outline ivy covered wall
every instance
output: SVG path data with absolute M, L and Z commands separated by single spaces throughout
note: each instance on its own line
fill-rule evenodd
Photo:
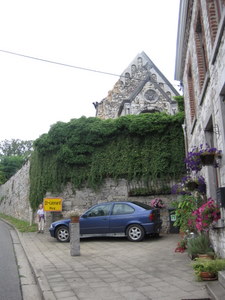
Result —
M 112 179 L 124 178 L 130 181 L 135 180 L 141 180 L 147 183 L 149 181 L 158 183 L 168 178 L 175 179 L 180 178 L 184 171 L 184 144 L 182 128 L 183 120 L 184 116 L 182 112 L 173 116 L 162 113 L 131 115 L 125 116 L 115 119 L 102 120 L 96 117 L 73 119 L 69 123 L 59 122 L 53 125 L 47 134 L 42 135 L 34 144 L 34 151 L 31 158 L 30 177 L 30 200 L 32 208 L 36 208 L 47 192 L 60 192 L 68 182 L 71 182 L 75 190 L 84 186 L 96 189 L 103 183 L 105 178 L 114 178 Z

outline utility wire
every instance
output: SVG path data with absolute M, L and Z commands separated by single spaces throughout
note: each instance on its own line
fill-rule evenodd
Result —
M 36 57 L 23 54 L 18 53 L 5 50 L 0 49 L 0 53 L 1 52 L 9 54 L 26 58 L 40 61 L 53 64 L 59 65 L 61 66 L 73 68 L 82 70 L 87 71 L 103 74 L 108 75 L 119 77 L 121 77 L 122 76 L 117 74 L 101 71 L 88 68 L 81 67 L 68 64 L 62 63 L 55 61 L 44 59 Z
M 106 72 L 93 69 L 76 66 L 59 62 L 45 59 L 40 58 L 23 54 L 15 52 L 5 50 L 1 49 L 0 48 L 0 52 L 4 53 L 21 57 L 35 60 L 43 62 L 48 63 L 59 65 L 61 66 L 73 68 L 81 70 L 93 72 L 102 74 L 107 75 L 118 77 L 120 78 L 122 77 L 126 78 L 125 77 L 124 75 L 120 75 L 113 73 Z M 138 81 L 143 81 L 143 79 L 134 78 Z M 173 85 L 176 86 L 180 86 L 178 85 Z

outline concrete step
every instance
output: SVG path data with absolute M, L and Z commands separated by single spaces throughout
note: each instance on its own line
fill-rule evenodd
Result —
M 224 288 L 225 290 L 225 271 L 220 271 L 218 274 L 218 279 L 220 283 Z M 225 297 L 224 298 L 225 300 Z
M 212 281 L 207 283 L 206 286 L 208 292 L 211 297 L 212 300 L 224 300 L 225 298 L 225 287 L 221 284 L 219 280 L 215 281 Z

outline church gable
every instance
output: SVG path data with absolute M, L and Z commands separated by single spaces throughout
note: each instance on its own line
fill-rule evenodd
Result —
M 99 103 L 95 102 L 96 116 L 103 119 L 114 118 L 124 115 L 131 114 L 149 113 L 156 112 L 162 112 L 164 111 L 170 114 L 173 114 L 177 112 L 177 103 L 173 99 L 173 97 L 179 95 L 179 94 L 144 52 L 138 54 L 128 67 L 123 72 L 111 91 L 109 91 L 108 96 Z

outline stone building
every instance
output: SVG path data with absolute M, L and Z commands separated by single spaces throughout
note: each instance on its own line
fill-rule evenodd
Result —
M 136 56 L 134 60 L 130 64 L 121 75 L 119 80 L 115 84 L 112 90 L 109 91 L 108 96 L 101 101 L 93 103 L 96 109 L 96 116 L 102 119 L 115 118 L 125 115 L 156 112 L 160 112 L 164 111 L 170 114 L 175 114 L 177 111 L 177 104 L 172 97 L 180 95 L 179 94 L 166 78 L 149 58 L 144 52 L 142 52 Z
M 186 148 L 190 151 L 193 147 L 207 144 L 222 150 L 222 158 L 217 158 L 218 167 L 208 166 L 203 167 L 200 173 L 205 177 L 207 185 L 207 196 L 216 200 L 220 206 L 222 218 L 214 229 L 210 233 L 214 248 L 219 255 L 225 257 L 225 229 L 224 225 L 225 209 L 225 107 L 225 4 L 225 0 L 201 0 L 197 1 L 189 0 L 181 0 L 180 5 L 177 44 L 177 49 L 175 73 L 175 79 L 181 81 L 183 88 L 185 107 L 185 122 Z

